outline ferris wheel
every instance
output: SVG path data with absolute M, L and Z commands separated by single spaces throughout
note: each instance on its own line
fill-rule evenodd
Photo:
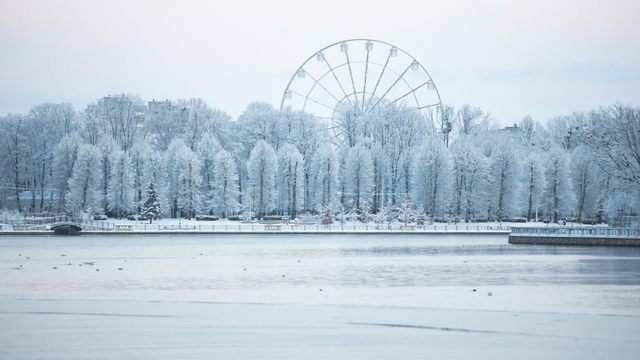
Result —
M 393 45 L 379 41 L 367 39 L 353 39 L 335 43 L 320 50 L 307 59 L 295 72 L 284 91 L 280 109 L 290 107 L 295 110 L 302 110 L 333 123 L 336 118 L 343 115 L 345 109 L 360 114 L 365 114 L 380 108 L 393 105 L 404 106 L 417 111 L 423 111 L 434 108 L 439 114 L 441 102 L 439 93 L 432 78 L 421 64 L 408 53 Z

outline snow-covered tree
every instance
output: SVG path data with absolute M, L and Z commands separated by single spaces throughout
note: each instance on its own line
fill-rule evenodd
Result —
M 111 170 L 108 182 L 108 188 L 106 196 L 108 199 L 108 210 L 114 213 L 117 219 L 136 209 L 136 204 L 134 200 L 134 190 L 133 186 L 134 178 L 131 161 L 128 155 L 123 151 L 118 150 L 111 153 Z
M 372 117 L 371 136 L 375 143 L 372 147 L 372 156 L 375 164 L 376 204 L 381 203 L 382 184 L 385 188 L 384 193 L 386 198 L 384 204 L 398 204 L 405 198 L 409 188 L 409 173 L 411 154 L 415 146 L 421 142 L 428 133 L 433 132 L 433 127 L 421 113 L 404 106 L 397 106 L 393 104 L 385 107 L 379 111 L 377 116 Z
M 135 204 L 134 209 L 136 212 L 140 212 L 144 203 L 145 195 L 147 190 L 148 182 L 145 181 L 145 173 L 146 165 L 151 155 L 155 153 L 152 147 L 148 141 L 140 141 L 142 142 L 137 142 L 133 145 L 128 154 L 131 160 L 133 176 L 134 202 Z
M 184 217 L 188 219 L 195 217 L 196 213 L 202 206 L 202 201 L 203 197 L 200 191 L 202 181 L 201 168 L 201 162 L 193 151 L 187 147 L 181 147 L 177 155 L 177 161 L 175 165 L 175 169 L 177 173 L 177 204 Z
M 183 124 L 181 117 L 181 111 L 176 104 L 169 101 L 155 102 L 155 99 L 153 103 L 153 108 L 150 107 L 145 119 L 145 125 L 148 139 L 151 145 L 157 150 L 166 151 L 171 143 L 182 134 Z
M 202 189 L 203 193 L 209 193 L 213 188 L 212 184 L 214 177 L 215 157 L 222 148 L 217 138 L 211 133 L 205 133 L 201 138 L 197 146 L 196 152 L 199 158 L 202 162 L 202 172 L 203 180 Z
M 69 179 L 73 172 L 73 167 L 77 158 L 77 153 L 78 147 L 82 144 L 82 140 L 78 134 L 75 132 L 69 135 L 65 135 L 56 146 L 53 151 L 52 170 L 53 174 L 52 179 L 52 187 L 58 189 L 63 197 L 63 208 L 65 208 L 64 200 L 64 196 L 67 192 Z
M 329 225 L 333 224 L 334 220 L 334 213 L 332 209 L 332 208 L 327 206 L 320 209 L 318 212 L 320 216 L 321 221 L 323 225 Z
M 166 194 L 167 200 L 169 204 L 170 212 L 170 217 L 177 217 L 179 209 L 178 201 L 181 183 L 179 179 L 181 172 L 181 168 L 182 154 L 190 151 L 182 139 L 176 138 L 170 143 L 168 148 L 164 155 L 163 165 L 166 169 L 166 185 L 167 189 Z
M 231 154 L 224 150 L 220 150 L 214 159 L 214 176 L 212 182 L 212 189 L 209 194 L 210 198 L 208 209 L 214 213 L 224 218 L 234 213 L 239 210 L 239 204 L 238 199 L 239 195 L 238 186 L 238 175 L 235 161 Z
M 334 111 L 337 115 L 334 120 L 335 122 L 335 131 L 340 142 L 347 145 L 350 148 L 356 145 L 358 139 L 364 135 L 366 128 L 366 121 L 365 116 L 362 112 L 361 105 L 359 107 L 358 103 L 347 102 L 339 104 Z
M 618 104 L 589 113 L 587 124 L 585 124 L 586 141 L 591 150 L 595 155 L 596 162 L 608 177 L 617 179 L 612 185 L 628 193 L 637 209 L 640 205 L 640 107 L 629 105 Z
M 487 194 L 489 186 L 489 161 L 483 154 L 480 149 L 473 145 L 469 137 L 463 135 L 452 144 L 451 151 L 453 155 L 454 183 L 454 213 L 459 216 L 463 216 L 467 222 L 476 214 L 480 214 L 484 215 L 487 205 Z
M 55 188 L 52 177 L 57 172 L 52 167 L 54 153 L 54 149 L 64 136 L 70 135 L 78 126 L 78 116 L 71 103 L 56 104 L 50 103 L 42 103 L 31 107 L 28 116 L 30 124 L 30 130 L 28 134 L 29 151 L 33 156 L 30 157 L 31 162 L 27 169 L 30 185 L 32 187 L 43 189 L 48 189 Z M 47 196 L 52 201 L 55 191 L 50 191 L 40 190 L 38 192 L 40 199 L 40 212 L 44 207 L 44 201 Z M 32 209 L 36 208 L 35 199 L 36 195 L 36 191 L 31 191 L 32 195 Z M 68 178 L 68 174 L 64 180 L 65 188 Z
M 120 147 L 114 139 L 110 137 L 103 137 L 98 142 L 97 146 L 100 150 L 102 157 L 102 176 L 101 191 L 103 196 L 102 209 L 109 209 L 109 197 L 105 195 L 108 193 L 109 180 L 111 173 L 112 158 L 111 154 L 115 152 L 120 151 Z
M 138 94 L 113 94 L 98 100 L 95 105 L 97 109 L 96 116 L 102 120 L 98 123 L 102 125 L 102 131 L 104 135 L 110 137 L 115 141 L 123 151 L 127 152 L 142 135 L 138 131 L 138 124 L 142 119 L 144 107 L 144 103 Z
M 414 216 L 415 212 L 413 209 L 413 205 L 410 200 L 408 196 L 406 196 L 404 200 L 401 204 L 398 209 L 398 219 L 404 223 L 405 225 L 411 222 L 411 218 Z
M 0 165 L 5 178 L 6 183 L 11 189 L 16 198 L 16 202 L 20 209 L 20 193 L 25 184 L 27 161 L 28 156 L 26 147 L 29 145 L 26 140 L 29 132 L 27 117 L 20 114 L 10 114 L 5 117 L 0 119 Z
M 525 198 L 524 201 L 527 207 L 527 221 L 531 221 L 534 215 L 534 211 L 538 204 L 542 205 L 542 193 L 545 188 L 545 175 L 541 157 L 535 153 L 529 153 L 525 159 L 522 174 L 522 192 Z
M 82 144 L 77 148 L 77 159 L 74 165 L 72 174 L 68 181 L 68 190 L 65 197 L 65 202 L 67 211 L 74 215 L 82 213 L 98 213 L 102 212 L 101 202 L 102 198 L 102 193 L 100 187 L 102 179 L 102 159 L 100 149 L 94 145 Z
M 216 132 L 230 120 L 229 115 L 222 111 L 215 109 L 211 109 L 207 103 L 202 98 L 194 98 L 186 100 L 182 99 L 177 101 L 175 111 L 180 120 L 181 128 L 183 134 L 182 137 L 186 145 L 194 151 L 197 145 L 205 134 L 215 135 Z
M 448 208 L 451 197 L 451 187 L 452 167 L 450 155 L 445 143 L 434 138 L 429 137 L 417 150 L 412 163 L 411 174 L 412 187 L 411 198 L 415 204 L 422 204 L 424 212 L 432 216 L 443 216 L 445 212 Z
M 392 170 L 392 160 L 389 156 L 379 144 L 375 143 L 371 145 L 370 150 L 373 168 L 372 209 L 373 212 L 377 212 L 382 206 L 389 207 L 392 203 L 393 198 L 390 194 L 393 183 Z
M 286 132 L 286 136 L 287 142 L 296 146 L 303 157 L 304 161 L 304 196 L 302 208 L 307 209 L 311 208 L 313 200 L 312 191 L 314 174 L 312 172 L 312 166 L 313 156 L 317 149 L 323 144 L 328 142 L 328 129 L 325 124 L 318 119 L 309 114 L 299 111 L 293 111 L 289 108 L 285 108 L 282 114 L 283 128 Z
M 463 104 L 457 111 L 456 115 L 453 121 L 454 123 L 453 127 L 454 131 L 458 133 L 459 136 L 473 136 L 483 132 L 488 127 L 492 126 L 490 118 L 490 114 L 485 114 L 480 108 L 471 106 L 467 104 Z
M 517 214 L 518 207 L 520 186 L 520 177 L 521 165 L 519 161 L 519 156 L 515 145 L 506 138 L 502 138 L 491 154 L 490 163 L 490 194 L 489 217 L 495 216 L 500 222 Z
M 344 185 L 346 193 L 347 202 L 351 207 L 360 208 L 362 202 L 372 199 L 373 181 L 373 161 L 369 149 L 362 144 L 358 144 L 349 150 L 345 163 Z
M 262 102 L 253 102 L 248 105 L 246 110 L 239 116 L 238 121 L 243 142 L 247 150 L 250 151 L 256 146 L 259 141 L 265 141 L 275 149 L 278 150 L 280 146 L 284 144 L 284 132 L 281 126 L 281 115 L 271 104 Z
M 275 209 L 276 205 L 276 174 L 278 161 L 277 156 L 272 146 L 263 140 L 259 140 L 251 152 L 250 158 L 246 165 L 252 190 L 251 191 L 253 209 L 261 217 Z
M 38 125 L 46 128 L 50 138 L 50 140 L 57 142 L 63 137 L 70 134 L 78 125 L 78 119 L 77 114 L 71 103 L 61 103 L 57 104 L 53 103 L 43 103 L 32 106 L 29 112 L 29 117 L 35 120 Z
M 304 196 L 304 159 L 296 147 L 290 144 L 284 144 L 278 152 L 278 171 L 277 180 L 278 194 L 280 201 L 280 210 L 290 212 L 292 219 L 295 219 L 296 212 L 302 208 Z
M 546 188 L 544 192 L 545 206 L 548 212 L 553 215 L 553 221 L 557 223 L 561 215 L 565 215 L 571 210 L 574 201 L 574 197 L 571 185 L 570 179 L 569 156 L 556 144 L 548 153 L 544 155 L 546 162 L 545 176 L 546 180 Z
M 317 211 L 329 207 L 334 211 L 338 209 L 340 205 L 340 192 L 339 194 L 340 184 L 338 175 L 339 173 L 339 163 L 337 154 L 331 145 L 325 144 L 318 149 L 314 156 L 312 167 L 312 171 L 315 175 L 313 189 L 315 197 L 314 200 L 314 206 Z
M 166 184 L 168 179 L 166 178 L 167 166 L 161 154 L 158 151 L 150 150 L 146 155 L 146 159 L 144 165 L 142 183 L 147 184 L 153 183 L 160 209 L 159 215 L 164 214 L 168 211 L 169 205 L 167 198 L 167 188 Z M 149 200 L 148 187 L 140 205 L 143 206 Z
M 152 224 L 152 220 L 157 218 L 161 216 L 162 212 L 162 208 L 156 188 L 156 184 L 152 178 L 147 185 L 146 195 L 141 214 L 143 217 L 148 219 L 150 224 Z
M 455 111 L 452 105 L 450 104 L 442 106 L 439 116 L 435 116 L 437 124 L 435 124 L 438 129 L 439 134 L 447 147 L 448 147 L 451 140 L 453 129 L 455 122 Z
M 580 145 L 573 150 L 571 157 L 571 172 L 573 187 L 576 193 L 576 202 L 577 218 L 579 222 L 585 217 L 593 218 L 601 195 L 602 194 L 599 188 L 599 184 L 602 179 L 598 165 L 593 160 L 595 156 L 586 145 Z
M 413 160 L 413 155 L 409 152 L 405 152 L 399 159 L 396 165 L 395 172 L 395 202 L 397 204 L 401 203 L 406 197 L 410 196 L 411 192 L 411 167 Z

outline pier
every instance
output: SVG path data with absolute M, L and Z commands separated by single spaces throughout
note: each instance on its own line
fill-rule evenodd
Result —
M 512 227 L 509 239 L 509 244 L 550 245 L 574 245 L 597 246 L 640 246 L 640 229 L 630 229 L 598 227 Z

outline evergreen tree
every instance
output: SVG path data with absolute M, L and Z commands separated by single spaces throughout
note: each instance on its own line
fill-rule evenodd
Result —
M 156 185 L 153 179 L 149 181 L 147 186 L 146 199 L 144 203 L 141 215 L 145 218 L 149 219 L 150 225 L 153 219 L 156 219 L 160 217 L 162 213 L 162 208 L 159 200 L 158 193 L 156 189 Z
M 142 183 L 147 185 L 152 181 L 156 190 L 158 201 L 162 210 L 161 216 L 162 215 L 166 214 L 170 206 L 166 196 L 167 196 L 167 186 L 165 185 L 168 179 L 167 173 L 167 166 L 161 154 L 157 151 L 150 149 L 146 155 L 143 167 L 143 176 Z M 146 194 L 142 201 L 138 206 L 143 206 L 146 199 Z

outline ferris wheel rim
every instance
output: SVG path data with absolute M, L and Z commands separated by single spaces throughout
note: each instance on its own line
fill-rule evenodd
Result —
M 291 91 L 290 87 L 300 70 L 305 71 L 305 74 L 310 74 L 304 70 L 305 65 L 315 57 L 322 53 L 326 50 L 338 45 L 345 44 L 351 42 L 373 42 L 383 44 L 396 49 L 404 54 L 416 63 L 428 77 L 429 81 L 422 83 L 418 88 L 414 88 L 407 83 L 406 79 L 402 78 L 408 69 L 398 78 L 394 84 L 387 89 L 387 94 L 401 78 L 411 90 L 403 96 L 413 93 L 417 105 L 416 109 L 422 109 L 441 105 L 442 102 L 439 91 L 429 72 L 426 69 L 416 58 L 401 48 L 387 42 L 379 40 L 362 38 L 354 38 L 336 42 L 326 46 L 315 52 L 302 63 L 293 74 L 286 86 L 281 102 L 280 109 L 282 112 L 285 103 L 287 91 Z M 316 86 L 319 85 L 339 103 L 340 101 L 329 91 L 318 82 L 334 70 L 343 66 L 348 65 L 351 72 L 351 64 L 362 63 L 365 61 L 350 61 L 347 53 L 346 61 L 338 66 L 334 67 L 329 66 L 329 70 L 316 80 L 313 76 L 314 83 L 306 96 L 296 92 L 292 92 L 305 98 L 305 102 L 302 111 L 306 111 L 306 102 L 309 100 L 320 103 L 308 97 Z M 430 80 L 433 84 L 437 98 L 437 102 L 429 105 L 421 106 L 415 94 L 415 90 L 427 84 Z M 383 67 L 382 71 L 378 79 L 378 83 L 372 94 L 374 94 L 385 70 L 389 69 L 392 73 L 399 74 L 387 66 L 391 55 L 389 55 L 384 65 L 371 61 L 366 61 L 368 67 L 369 63 Z M 336 80 L 340 87 L 342 88 L 342 83 L 336 78 Z M 346 98 L 352 94 L 348 94 L 342 89 Z M 354 90 L 353 94 L 357 93 L 351 77 Z M 329 105 L 321 104 L 321 105 L 331 109 Z M 393 102 L 394 103 L 401 99 L 395 99 Z M 366 77 L 365 79 L 365 87 L 366 85 Z
M 305 100 L 303 108 L 306 108 L 306 101 L 313 100 L 308 97 L 312 93 L 316 86 L 320 86 L 323 90 L 338 102 L 349 96 L 356 94 L 368 94 L 373 96 L 375 92 L 359 91 L 355 91 L 346 94 L 346 96 L 341 99 L 336 98 L 333 93 L 326 89 L 320 82 L 325 77 L 333 71 L 328 69 L 325 73 L 318 77 L 314 77 L 306 71 L 306 73 L 310 78 L 314 80 L 314 83 L 308 91 L 306 96 L 298 92 L 291 92 L 304 98 Z M 409 84 L 405 78 L 399 73 L 393 69 L 391 69 L 380 63 L 370 61 L 366 63 L 379 66 L 399 76 L 398 79 L 401 79 L 411 90 L 401 97 L 391 102 L 394 103 L 419 89 L 433 80 L 429 75 L 429 80 L 415 87 Z M 331 68 L 333 69 L 337 69 L 349 64 L 346 62 Z M 356 64 L 365 63 L 365 61 L 355 61 L 351 64 Z M 416 108 L 420 108 L 420 101 L 415 97 L 416 104 L 419 106 Z

